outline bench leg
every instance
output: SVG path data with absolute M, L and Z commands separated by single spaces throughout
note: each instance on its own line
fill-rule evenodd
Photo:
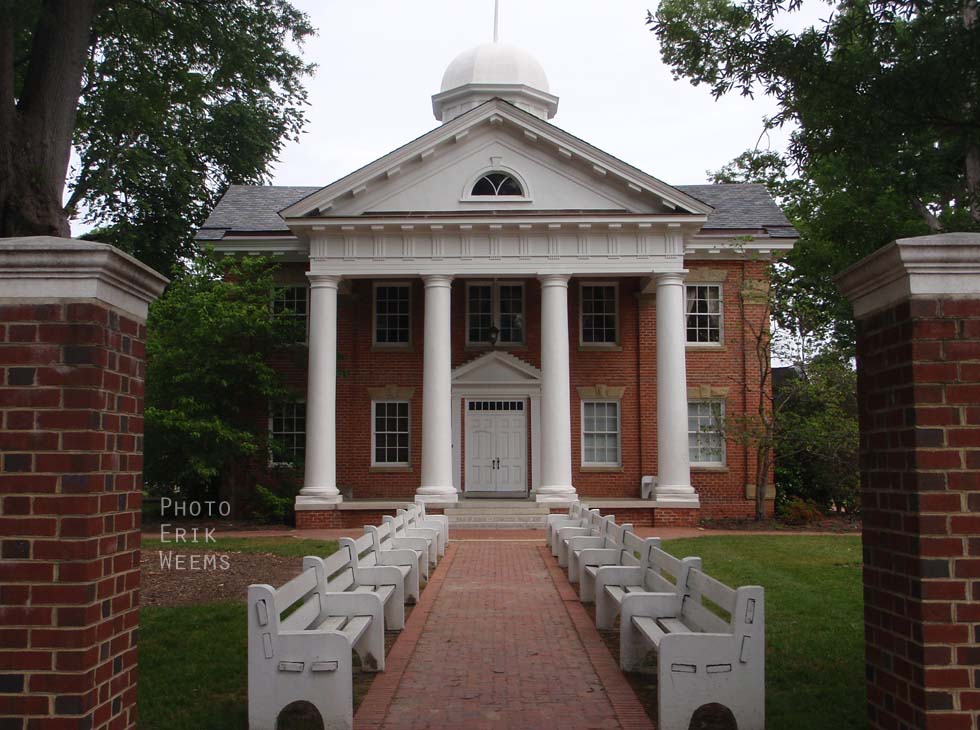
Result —
M 600 585 L 595 594 L 596 614 L 596 623 L 597 629 L 604 630 L 612 630 L 614 626 L 616 617 L 619 612 L 619 603 L 605 590 L 604 585 Z
M 390 630 L 403 630 L 405 623 L 405 596 L 404 583 L 400 580 L 399 583 L 394 585 L 394 591 L 388 599 L 384 607 L 384 621 L 385 629 Z
M 647 642 L 640 632 L 636 629 L 632 622 L 632 608 L 629 602 L 624 600 L 621 610 L 620 629 L 620 668 L 627 672 L 636 671 L 642 663 L 648 652 Z

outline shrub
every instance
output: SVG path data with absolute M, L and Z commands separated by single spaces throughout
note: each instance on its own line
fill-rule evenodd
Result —
M 253 498 L 251 511 L 254 518 L 260 521 L 275 524 L 286 523 L 292 514 L 293 504 L 293 498 L 279 495 L 261 485 L 256 485 Z
M 792 498 L 784 504 L 779 506 L 779 517 L 782 522 L 789 525 L 808 525 L 823 519 L 824 515 L 817 504 L 811 501 L 798 498 Z

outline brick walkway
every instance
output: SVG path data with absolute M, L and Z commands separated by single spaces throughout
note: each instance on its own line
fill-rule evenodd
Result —
M 452 544 L 387 659 L 388 670 L 376 677 L 355 718 L 356 729 L 413 729 L 420 728 L 480 730 L 495 728 L 652 728 L 650 721 L 550 555 L 539 540 L 532 542 L 465 542 Z

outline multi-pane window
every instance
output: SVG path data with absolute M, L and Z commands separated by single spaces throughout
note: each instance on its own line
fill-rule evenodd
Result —
M 376 284 L 375 289 L 375 313 L 374 342 L 379 345 L 406 344 L 410 343 L 410 286 L 406 284 Z
M 620 422 L 618 401 L 582 401 L 583 465 L 618 465 L 620 461 Z
M 724 410 L 723 402 L 718 401 L 690 401 L 688 408 L 688 432 L 690 463 L 704 465 L 723 465 L 725 460 L 724 439 L 722 430 Z
M 472 283 L 467 285 L 467 344 L 489 344 L 493 342 L 492 329 L 496 328 L 497 343 L 510 345 L 524 343 L 523 321 L 524 307 L 523 284 L 508 284 Z
M 523 196 L 524 193 L 520 185 L 512 176 L 505 173 L 493 172 L 482 177 L 475 183 L 471 194 L 474 196 Z
M 717 344 L 721 343 L 722 323 L 721 285 L 716 284 L 688 284 L 686 288 L 686 330 L 688 343 Z
M 308 316 L 308 288 L 303 285 L 290 285 L 277 288 L 273 299 L 272 308 L 274 314 L 287 316 L 295 322 L 297 341 L 305 341 L 306 337 Z
M 617 288 L 615 284 L 583 284 L 581 288 L 581 344 L 617 344 Z
M 372 403 L 373 415 L 372 448 L 373 454 L 372 463 L 376 465 L 389 466 L 404 466 L 409 464 L 409 403 L 405 401 L 376 401 Z
M 306 431 L 306 408 L 305 403 L 284 403 L 273 406 L 271 410 L 270 424 L 271 460 L 273 464 L 294 464 L 298 459 L 302 459 L 305 453 Z

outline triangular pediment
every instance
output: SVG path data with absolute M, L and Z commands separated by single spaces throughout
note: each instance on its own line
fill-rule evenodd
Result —
M 499 384 L 530 383 L 539 382 L 541 378 L 540 370 L 511 354 L 498 351 L 492 351 L 461 365 L 452 372 L 452 384 Z
M 498 212 L 537 213 L 541 212 L 706 215 L 712 207 L 625 163 L 550 124 L 496 98 L 438 128 L 280 211 L 286 222 L 339 217 L 443 213 L 481 214 Z M 469 192 L 478 176 L 496 168 L 513 172 L 525 188 L 524 199 L 470 199 Z

